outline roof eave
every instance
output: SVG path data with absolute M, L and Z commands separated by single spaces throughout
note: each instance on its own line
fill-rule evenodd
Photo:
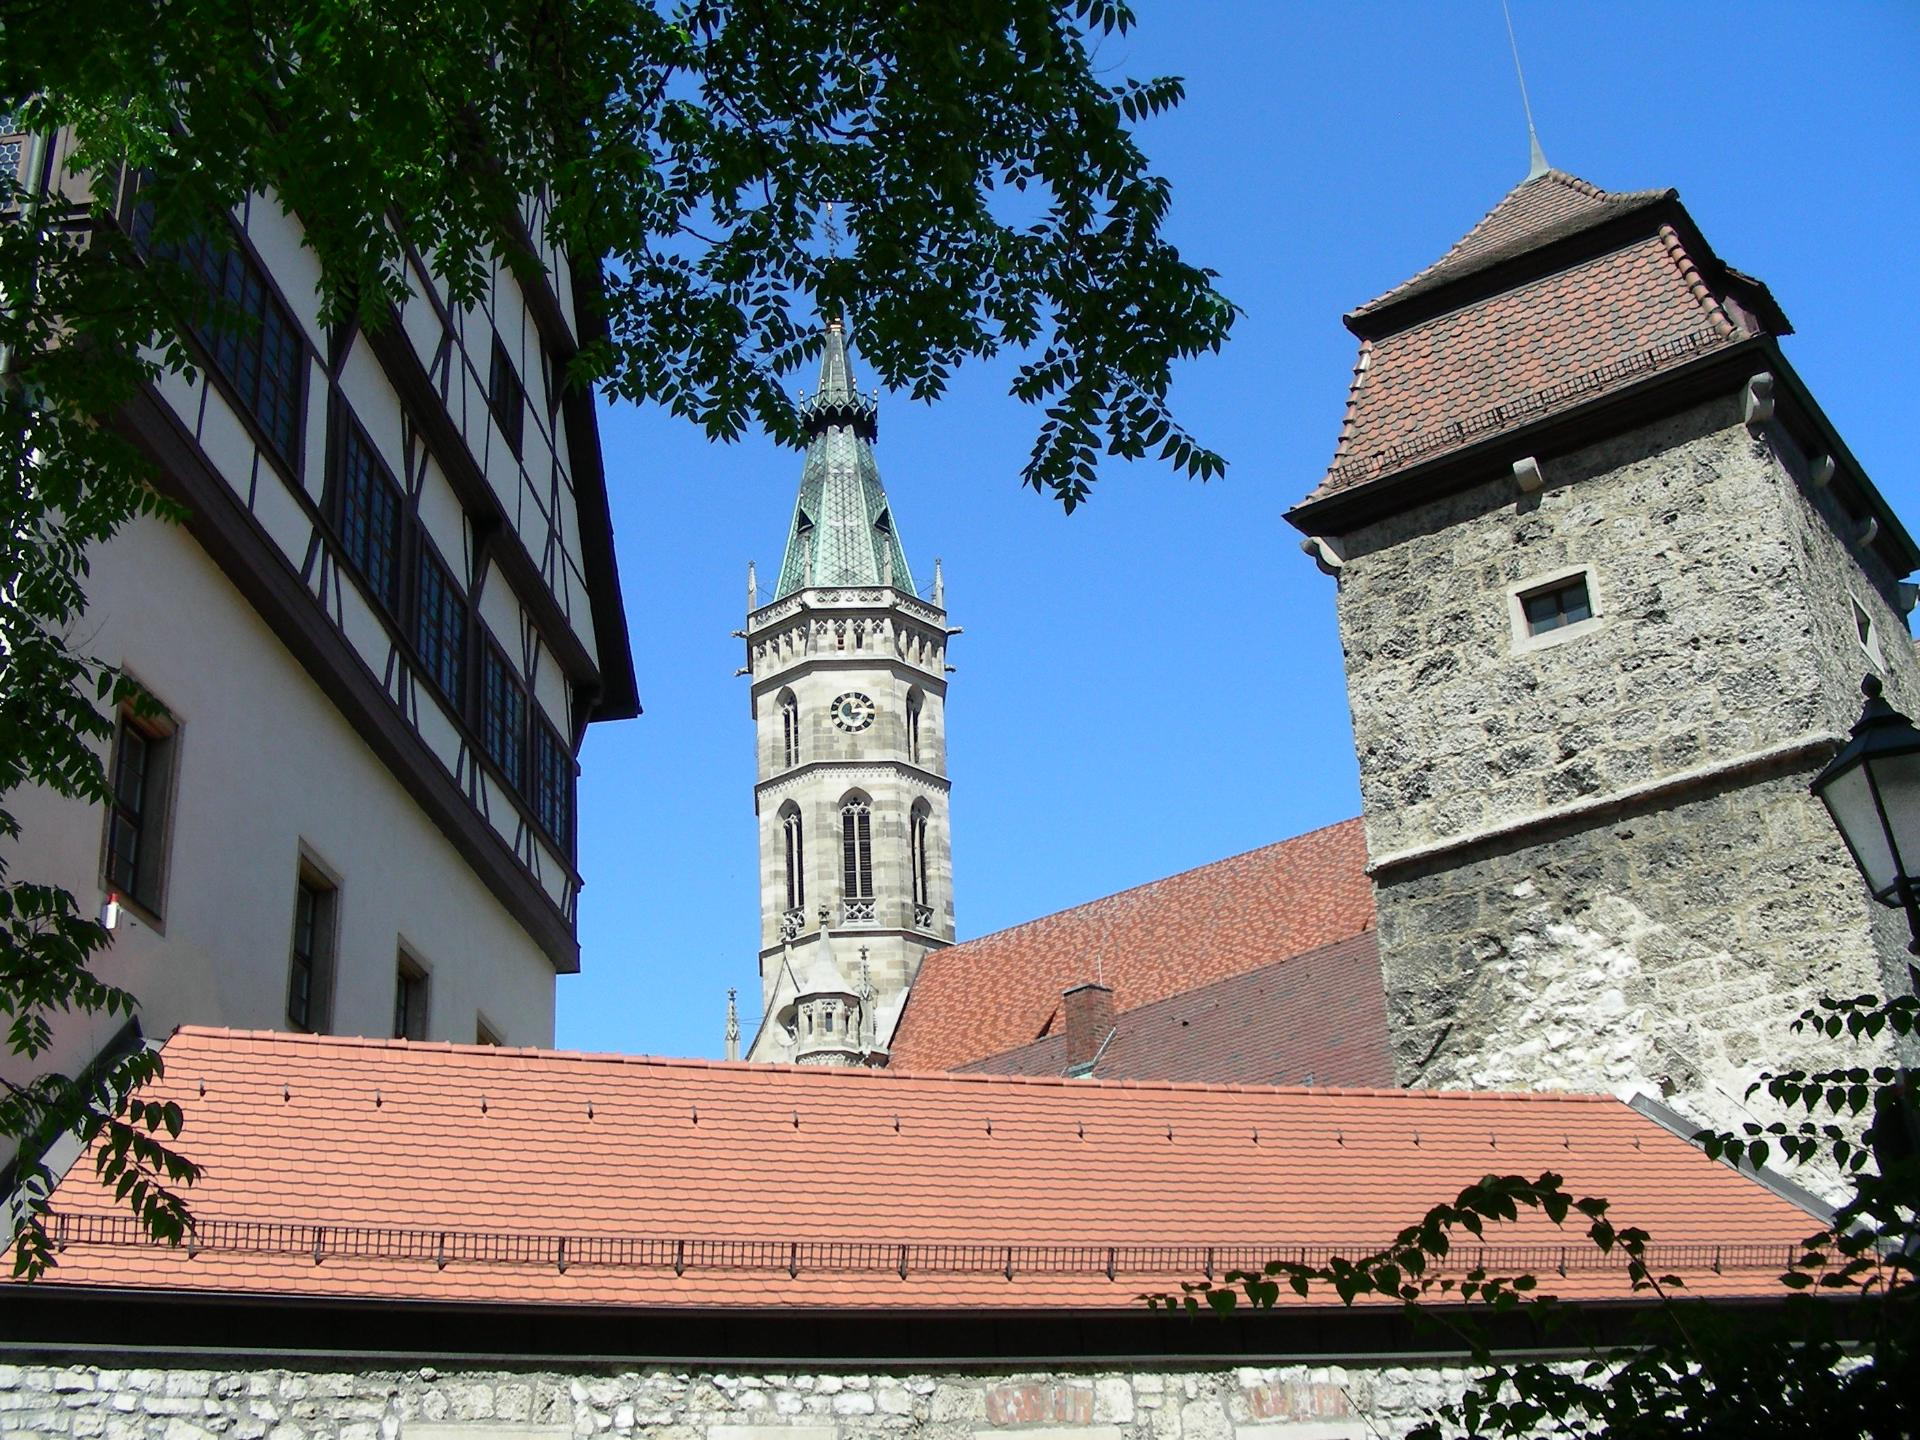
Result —
M 1830 454 L 1838 461 L 1835 487 L 1880 523 L 1872 547 L 1897 580 L 1920 568 L 1920 550 L 1783 353 L 1775 336 L 1761 335 L 1747 338 L 1568 408 L 1327 495 L 1304 500 L 1284 513 L 1287 521 L 1308 536 L 1338 536 L 1383 517 L 1485 481 L 1515 457 L 1564 452 L 1601 438 L 1622 426 L 1674 412 L 1719 393 L 1760 371 L 1772 373 L 1789 408 L 1816 440 L 1815 450 Z

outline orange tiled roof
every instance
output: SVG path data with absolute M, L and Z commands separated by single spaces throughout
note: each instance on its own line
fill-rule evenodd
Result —
M 1391 1087 L 1395 1084 L 1376 931 L 1349 938 L 1120 1013 L 1089 1074 L 1096 1079 L 1280 1085 Z M 963 1074 L 1062 1075 L 1067 1067 L 1065 1035 L 1057 1030 L 1042 1040 L 958 1068 Z
M 1764 326 L 1785 334 L 1787 324 L 1759 283 L 1726 268 L 1700 243 L 1669 190 L 1611 194 L 1561 172 L 1551 171 L 1522 183 L 1433 266 L 1346 317 L 1363 340 L 1334 457 L 1310 501 L 1356 488 L 1421 460 L 1565 409 L 1746 338 Z M 1443 294 L 1459 281 L 1617 218 L 1643 213 L 1641 229 L 1602 254 L 1583 253 L 1548 273 L 1524 277 L 1490 295 L 1469 285 L 1451 306 Z M 1426 303 L 1402 314 L 1403 303 L 1421 295 Z
M 1123 1011 L 1359 933 L 1375 924 L 1362 821 L 1357 818 L 1156 881 L 934 953 L 922 964 L 891 1045 L 893 1065 L 920 1070 L 949 1069 L 1021 1046 L 1045 1035 L 1055 1023 L 1062 990 L 1097 977 L 1113 990 L 1116 1010 Z
M 1646 1227 L 1657 1244 L 1720 1247 L 1721 1274 L 1705 1268 L 1714 1252 L 1663 1251 L 1657 1263 L 1686 1272 L 1697 1294 L 1769 1293 L 1788 1246 L 1811 1228 L 1808 1216 L 1610 1098 L 1551 1095 L 1245 1089 L 813 1069 L 186 1029 L 169 1041 L 161 1091 L 186 1109 L 185 1147 L 206 1169 L 191 1198 L 200 1224 L 192 1251 L 137 1242 L 83 1161 L 53 1197 L 65 1246 L 49 1283 L 271 1294 L 544 1304 L 971 1308 L 1134 1306 L 1137 1293 L 1194 1275 L 1213 1246 L 1217 1265 L 1253 1263 L 1279 1247 L 1368 1247 L 1487 1172 L 1558 1170 L 1580 1191 L 1609 1195 L 1617 1220 Z M 1626 1295 L 1624 1273 L 1535 1215 L 1497 1231 L 1490 1244 L 1567 1246 L 1577 1264 L 1542 1281 L 1566 1296 Z

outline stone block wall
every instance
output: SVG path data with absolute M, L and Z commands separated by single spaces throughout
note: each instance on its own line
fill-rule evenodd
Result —
M 1820 806 L 1805 790 L 1811 767 L 1798 766 L 1654 801 L 1581 823 L 1547 827 L 1377 877 L 1382 953 L 1397 1071 L 1403 1083 L 1441 1088 L 1611 1090 L 1635 1086 L 1665 1096 L 1699 1120 L 1730 1127 L 1752 1116 L 1744 1091 L 1762 1068 L 1878 1058 L 1882 1048 L 1816 1043 L 1791 1029 L 1793 1018 L 1822 994 L 1887 993 L 1874 909 Z
M 1865 570 L 1765 439 L 1748 431 L 1728 398 L 1544 462 L 1546 489 L 1529 497 L 1505 474 L 1339 537 L 1345 555 L 1338 604 L 1371 854 L 1380 858 L 1822 733 L 1840 733 L 1859 711 L 1858 682 L 1867 658 L 1851 635 L 1850 589 L 1875 613 L 1894 702 L 1920 702 L 1920 680 L 1903 618 L 1890 604 L 1891 577 Z M 1515 645 L 1509 590 L 1584 565 L 1590 572 L 1596 623 L 1562 643 L 1531 648 Z
M 1397 1069 L 1403 1084 L 1480 1088 L 1651 1089 L 1700 1120 L 1731 1126 L 1752 1116 L 1744 1091 L 1762 1068 L 1882 1059 L 1883 1051 L 1811 1046 L 1790 1024 L 1817 997 L 1903 986 L 1904 927 L 1870 901 L 1825 813 L 1805 788 L 1859 712 L 1861 672 L 1877 669 L 1896 705 L 1920 703 L 1920 674 L 1892 577 L 1783 427 L 1748 428 L 1732 395 L 1542 462 L 1546 488 L 1527 495 L 1506 474 L 1343 535 L 1339 601 Z M 1584 568 L 1594 619 L 1561 634 L 1529 638 L 1515 622 L 1515 591 Z M 1856 603 L 1878 638 L 1871 657 L 1857 634 Z
M 858 1371 L 819 1373 L 581 1365 L 563 1369 L 471 1368 L 428 1364 L 402 1368 L 101 1366 L 46 1360 L 0 1365 L 0 1435 L 115 1440 L 571 1440 L 603 1435 L 616 1440 L 850 1440 L 899 1435 L 920 1440 L 1342 1440 L 1403 1435 L 1435 1404 L 1458 1394 L 1468 1372 L 1436 1366 L 1304 1366 L 1076 1371 Z

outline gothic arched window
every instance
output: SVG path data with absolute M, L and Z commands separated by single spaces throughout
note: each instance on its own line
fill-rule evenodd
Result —
M 787 910 L 791 911 L 803 908 L 805 904 L 804 856 L 802 822 L 798 808 L 790 802 L 781 811 L 781 826 L 783 832 Z
M 930 810 L 925 800 L 915 802 L 910 815 L 910 865 L 912 881 L 912 898 L 916 907 L 926 907 L 931 905 L 929 875 L 928 842 L 930 823 Z
M 780 717 L 783 766 L 789 768 L 798 765 L 800 757 L 800 723 L 796 698 L 789 689 L 781 692 L 778 702 Z
M 843 896 L 849 899 L 870 898 L 874 895 L 873 882 L 870 803 L 865 797 L 855 794 L 844 801 L 841 810 L 843 849 Z
M 923 694 L 915 687 L 909 691 L 907 699 L 907 749 L 909 762 L 921 763 L 921 721 L 923 706 Z

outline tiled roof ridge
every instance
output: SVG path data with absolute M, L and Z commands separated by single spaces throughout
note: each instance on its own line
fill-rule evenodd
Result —
M 311 1047 L 356 1050 L 524 1057 L 550 1063 L 610 1063 L 657 1069 L 711 1070 L 744 1075 L 805 1075 L 825 1082 L 870 1083 L 908 1082 L 1000 1086 L 1050 1086 L 1077 1091 L 1144 1091 L 1177 1093 L 1441 1101 L 1516 1101 L 1620 1105 L 1616 1096 L 1594 1092 L 1465 1090 L 1312 1086 L 1287 1086 L 985 1074 L 936 1070 L 812 1066 L 606 1052 L 590 1052 L 347 1036 L 321 1035 L 203 1026 L 181 1026 L 175 1036 L 225 1039 L 290 1048 Z
M 1048 924 L 1110 905 L 1211 869 L 1272 852 L 1329 832 L 1361 823 L 1362 817 L 1354 816 L 1277 841 L 1206 862 L 1074 905 L 968 939 L 948 948 L 954 950 L 996 939 L 1030 927 Z M 1371 921 L 1354 934 L 1376 928 Z
M 1658 231 L 1665 253 L 1688 288 L 1689 293 L 1711 322 L 1722 339 L 1733 339 L 1743 332 L 1728 314 L 1724 304 L 1707 285 L 1699 270 L 1697 263 L 1674 225 L 1662 224 Z
M 1349 312 L 1349 319 L 1367 316 L 1410 294 L 1430 287 L 1444 273 L 1457 264 L 1501 213 L 1531 187 L 1554 183 L 1593 203 L 1588 213 L 1621 212 L 1677 195 L 1672 188 L 1654 188 L 1612 193 L 1565 171 L 1551 169 L 1524 180 L 1509 191 L 1433 263 Z M 1566 217 L 1539 219 L 1510 238 L 1491 245 L 1461 273 L 1473 273 L 1491 261 L 1525 251 L 1544 236 L 1551 236 Z

